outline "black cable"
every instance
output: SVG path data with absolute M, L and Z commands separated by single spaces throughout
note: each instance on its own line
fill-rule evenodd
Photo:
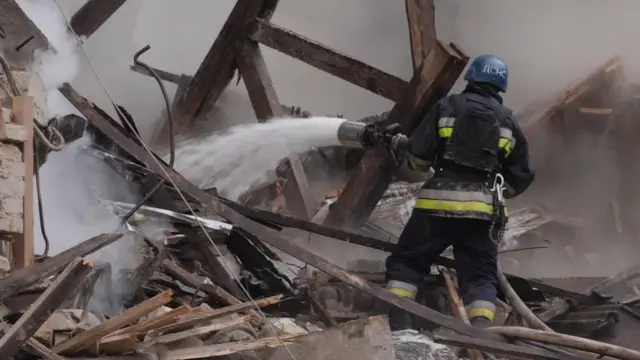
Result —
M 147 45 L 134 54 L 133 60 L 135 64 L 144 68 L 154 77 L 160 88 L 165 104 L 168 116 L 169 126 L 169 140 L 170 150 L 169 167 L 172 169 L 175 161 L 175 137 L 171 107 L 167 93 L 163 83 L 161 79 L 154 69 L 145 63 L 140 61 L 138 57 L 150 49 L 150 45 Z M 123 216 L 120 225 L 124 225 L 156 192 L 165 184 L 165 180 L 161 179 L 132 209 Z M 112 105 L 117 108 L 116 104 Z
M 40 257 L 44 258 L 48 257 L 49 252 L 50 248 L 50 243 L 45 227 L 44 213 L 43 208 L 41 186 L 40 182 L 39 163 L 39 159 L 38 152 L 36 146 L 36 142 L 33 140 L 35 162 L 34 167 L 34 171 L 36 186 L 38 205 L 38 209 L 40 228 L 42 234 L 45 247 L 43 253 Z M 27 191 L 29 189 L 24 189 Z

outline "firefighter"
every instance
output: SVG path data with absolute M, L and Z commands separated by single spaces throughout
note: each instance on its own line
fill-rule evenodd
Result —
M 466 87 L 462 93 L 448 96 L 440 100 L 429 112 L 410 137 L 398 134 L 392 139 L 391 148 L 394 153 L 403 153 L 411 170 L 426 171 L 433 168 L 433 176 L 425 182 L 417 198 L 414 210 L 399 239 L 398 247 L 386 260 L 387 289 L 394 294 L 415 300 L 419 286 L 439 255 L 452 244 L 460 292 L 472 325 L 484 328 L 492 325 L 495 316 L 497 288 L 497 247 L 506 223 L 506 211 L 502 196 L 509 198 L 523 193 L 534 180 L 535 173 L 530 162 L 527 141 L 511 110 L 504 106 L 500 93 L 507 91 L 508 70 L 505 62 L 492 54 L 474 58 L 465 75 Z M 390 315 L 391 326 L 395 330 L 410 327 L 410 315 L 395 308 Z

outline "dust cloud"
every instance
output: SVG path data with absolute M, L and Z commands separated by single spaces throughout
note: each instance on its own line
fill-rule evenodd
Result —
M 567 0 L 560 2 L 553 0 L 526 1 L 500 0 L 435 0 L 437 33 L 441 40 L 457 42 L 469 56 L 491 53 L 501 56 L 510 66 L 510 84 L 505 103 L 517 111 L 532 103 L 552 99 L 611 56 L 622 55 L 627 73 L 633 80 L 639 76 L 640 52 L 632 45 L 639 26 L 635 15 L 640 9 L 640 2 L 632 0 Z M 85 50 L 101 80 L 115 101 L 131 111 L 144 137 L 149 139 L 163 111 L 162 99 L 152 78 L 130 72 L 133 52 L 150 43 L 151 49 L 142 59 L 154 67 L 179 74 L 193 75 L 236 0 L 192 0 L 188 2 L 167 0 L 129 0 L 107 23 L 85 42 Z M 273 18 L 274 23 L 321 42 L 405 79 L 409 79 L 412 73 L 404 3 L 381 0 L 352 0 L 348 2 L 337 0 L 282 0 Z M 272 50 L 264 49 L 267 64 L 282 103 L 300 106 L 318 115 L 340 113 L 350 120 L 390 109 L 390 102 Z M 243 85 L 233 82 L 203 126 L 210 131 L 252 121 L 254 116 Z M 112 112 L 109 99 L 84 59 L 73 83 L 76 88 L 103 108 Z M 58 0 L 69 17 L 83 2 L 72 0 Z M 583 193 L 596 192 L 603 182 L 594 179 Z M 594 173 L 616 173 L 612 169 L 592 169 Z M 171 96 L 176 85 L 167 84 Z M 458 82 L 454 90 L 459 90 L 463 82 Z M 576 199 L 562 199 L 567 203 Z

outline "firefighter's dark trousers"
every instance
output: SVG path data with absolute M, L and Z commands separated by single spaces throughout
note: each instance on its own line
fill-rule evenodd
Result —
M 412 298 L 438 256 L 449 246 L 453 246 L 459 289 L 470 319 L 484 317 L 493 322 L 498 284 L 496 275 L 497 267 L 497 247 L 492 241 L 489 235 L 491 222 L 486 220 L 440 217 L 426 214 L 417 208 L 413 213 L 399 239 L 397 250 L 386 259 L 387 288 L 398 295 Z

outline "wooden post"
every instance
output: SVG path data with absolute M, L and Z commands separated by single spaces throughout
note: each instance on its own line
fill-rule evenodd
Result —
M 70 22 L 72 30 L 79 36 L 89 37 L 103 25 L 127 0 L 88 0 L 72 17 Z
M 17 234 L 15 241 L 12 247 L 14 268 L 21 268 L 28 267 L 34 263 L 34 198 L 33 194 L 34 164 L 33 124 L 34 114 L 34 100 L 32 96 L 23 96 L 13 97 L 13 112 L 16 123 L 22 126 L 25 133 L 25 140 L 22 144 L 22 160 L 24 164 L 24 169 L 23 182 L 24 186 L 23 205 L 23 229 L 22 234 Z
M 423 117 L 426 112 L 447 94 L 466 65 L 469 58 L 453 45 L 438 44 L 423 62 L 420 69 L 413 77 L 401 101 L 394 106 L 383 124 L 400 123 L 405 133 L 410 134 L 413 129 Z M 345 226 L 358 228 L 366 221 L 389 184 L 396 168 L 391 159 L 387 149 L 381 148 L 369 152 L 364 156 L 355 172 L 349 179 L 343 192 L 332 207 L 325 221 L 326 225 L 337 227 Z
M 283 112 L 263 57 L 258 44 L 249 40 L 245 40 L 238 45 L 236 52 L 236 62 L 245 84 L 258 121 L 263 122 L 271 118 L 283 116 Z M 311 218 L 317 207 L 309 191 L 308 181 L 301 161 L 298 156 L 293 156 L 288 159 L 288 166 L 284 175 L 287 180 L 284 191 L 288 211 L 297 217 L 307 220 Z

